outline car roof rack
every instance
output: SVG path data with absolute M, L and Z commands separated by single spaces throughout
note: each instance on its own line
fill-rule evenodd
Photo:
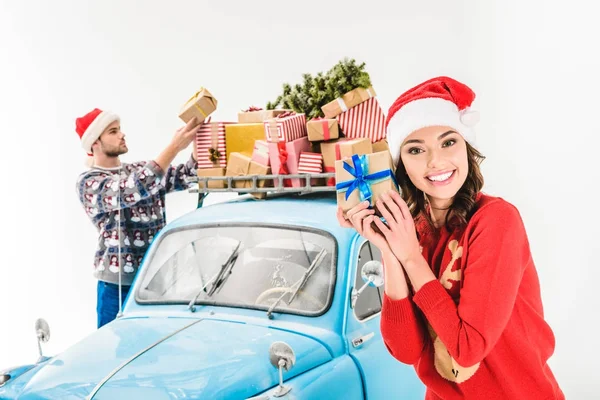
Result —
M 264 193 L 296 193 L 303 194 L 319 192 L 336 192 L 336 185 L 326 185 L 327 180 L 331 179 L 335 179 L 335 173 L 329 172 L 327 173 L 310 173 L 279 175 L 256 175 L 234 176 L 213 176 L 191 177 L 186 178 L 190 188 L 188 189 L 190 193 L 199 193 L 236 192 L 242 194 L 253 193 L 251 194 Z M 291 187 L 285 185 L 286 179 L 300 179 L 301 186 Z M 235 187 L 239 181 L 245 182 L 243 187 Z M 258 185 L 259 181 L 266 181 L 260 186 Z

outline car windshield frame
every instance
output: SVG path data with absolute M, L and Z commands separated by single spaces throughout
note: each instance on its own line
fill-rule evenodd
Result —
M 144 284 L 148 284 L 154 277 L 146 281 L 155 257 L 160 250 L 163 242 L 170 237 L 183 231 L 209 229 L 217 229 L 224 228 L 228 229 L 243 228 L 267 228 L 279 230 L 293 230 L 322 236 L 324 240 L 331 240 L 331 245 L 326 246 L 331 248 L 331 259 L 329 283 L 327 297 L 323 307 L 315 311 L 310 311 L 299 309 L 285 308 L 288 296 L 286 296 L 279 306 L 275 308 L 274 313 L 297 315 L 309 317 L 318 317 L 326 313 L 331 307 L 337 287 L 338 269 L 338 241 L 334 235 L 325 230 L 309 226 L 272 223 L 260 223 L 233 222 L 223 223 L 191 224 L 170 229 L 158 238 L 151 248 L 144 261 L 143 265 L 136 278 L 134 299 L 138 305 L 183 305 L 187 306 L 193 297 L 179 300 L 161 299 L 148 299 L 140 297 L 141 292 L 144 288 Z M 270 306 L 244 303 L 240 302 L 237 303 L 218 301 L 218 295 L 214 300 L 210 298 L 199 298 L 193 303 L 197 306 L 213 306 L 255 310 L 267 312 Z M 163 265 L 154 270 L 155 276 Z M 232 266 L 234 272 L 239 266 Z M 288 288 L 296 282 L 290 282 Z M 324 265 L 316 268 L 323 268 Z M 208 284 L 208 289 L 212 288 Z M 196 288 L 200 290 L 201 286 Z

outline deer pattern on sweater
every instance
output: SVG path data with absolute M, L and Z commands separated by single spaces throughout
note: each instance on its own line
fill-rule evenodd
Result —
M 434 364 L 437 371 L 446 380 L 460 384 L 471 378 L 479 368 L 480 363 L 467 367 L 459 365 L 452 357 L 444 344 L 429 324 L 427 324 L 430 336 L 433 342 L 434 350 Z M 448 290 L 452 289 L 456 285 L 457 288 L 462 278 L 462 272 L 460 268 L 454 269 L 456 263 L 462 255 L 463 249 L 459 244 L 457 240 L 451 240 L 448 244 L 448 249 L 451 254 L 451 258 L 439 279 L 441 284 Z

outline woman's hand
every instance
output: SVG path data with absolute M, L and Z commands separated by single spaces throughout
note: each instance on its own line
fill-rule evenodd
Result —
M 390 191 L 381 196 L 376 205 L 381 214 L 385 218 L 386 224 L 378 218 L 374 218 L 374 222 L 385 238 L 391 250 L 402 265 L 406 265 L 407 262 L 421 256 L 421 253 L 413 219 L 406 203 L 396 191 Z
M 382 253 L 387 252 L 391 252 L 390 248 L 386 239 L 382 234 L 374 229 L 372 224 L 374 220 L 379 220 L 379 218 L 374 215 L 374 210 L 369 208 L 369 201 L 365 201 L 350 209 L 344 217 L 342 209 L 338 206 L 337 215 L 338 221 L 342 227 L 353 228 L 362 236 L 379 249 Z

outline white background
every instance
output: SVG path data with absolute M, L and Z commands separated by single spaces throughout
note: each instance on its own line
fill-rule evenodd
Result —
M 323 1 L 283 2 L 253 1 L 89 1 L 69 0 L 35 1 L 0 0 L 0 153 L 2 230 L 0 272 L 0 368 L 35 361 L 37 350 L 33 326 L 37 316 L 49 320 L 53 336 L 46 349 L 52 355 L 96 330 L 95 287 L 91 265 L 97 234 L 78 203 L 74 180 L 83 169 L 84 153 L 74 129 L 75 119 L 96 106 L 119 112 L 131 151 L 122 160 L 150 159 L 158 154 L 181 124 L 176 115 L 182 103 L 203 85 L 219 99 L 219 108 L 212 119 L 235 120 L 237 110 L 276 99 L 284 82 L 298 83 L 303 72 L 325 71 L 346 55 L 365 62 L 385 111 L 402 91 L 435 75 L 450 75 L 469 84 L 478 94 L 476 105 L 483 114 L 477 137 L 484 155 L 485 191 L 515 203 L 524 218 L 541 281 L 547 319 L 556 333 L 557 345 L 551 365 L 568 399 L 587 399 L 600 390 L 598 360 L 598 284 L 600 277 L 598 219 L 598 117 L 600 106 L 597 12 L 583 1 L 558 2 L 510 1 Z M 179 193 L 167 199 L 169 219 L 193 209 L 196 194 Z

